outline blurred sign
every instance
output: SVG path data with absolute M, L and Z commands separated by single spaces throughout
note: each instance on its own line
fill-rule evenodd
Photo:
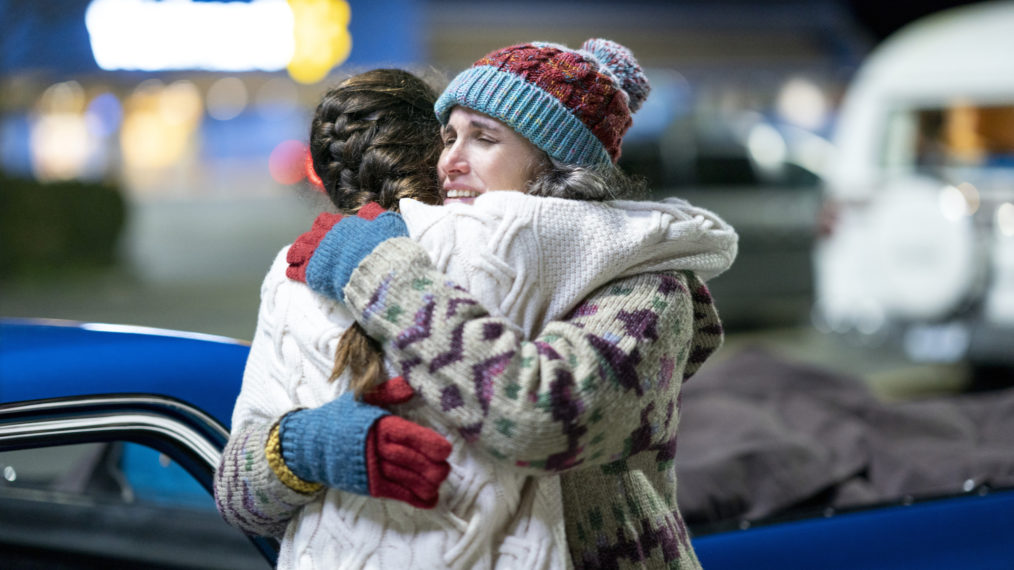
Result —
M 255 0 L 251 2 L 211 2 L 140 0 L 92 0 L 86 11 L 85 18 L 93 54 L 100 68 L 107 70 L 142 70 L 146 71 L 192 69 L 220 71 L 277 71 L 285 68 L 294 54 L 294 24 L 293 12 L 286 0 Z
M 58 3 L 23 0 L 0 0 L 0 73 L 44 71 L 68 75 L 101 69 L 157 72 L 165 70 L 264 71 L 287 70 L 294 80 L 311 83 L 321 80 L 334 68 L 342 65 L 355 67 L 404 66 L 424 61 L 421 0 L 245 0 L 223 1 L 195 0 L 68 0 Z

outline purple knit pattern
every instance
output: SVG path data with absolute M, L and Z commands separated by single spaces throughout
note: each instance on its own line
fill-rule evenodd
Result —
M 636 521 L 640 531 L 635 537 L 624 536 L 618 529 L 617 536 L 608 538 L 600 543 L 596 550 L 584 552 L 581 560 L 575 560 L 575 566 L 584 569 L 620 569 L 620 563 L 636 564 L 647 560 L 654 549 L 660 548 L 665 562 L 677 562 L 681 557 L 681 550 L 690 550 L 689 532 L 677 510 L 664 521 L 653 521 L 647 518 L 642 518 Z
M 471 402 L 477 403 L 478 413 L 466 413 L 454 428 L 467 442 L 481 444 L 489 429 L 511 438 L 515 435 L 498 427 L 497 398 L 525 399 L 547 414 L 555 425 L 550 431 L 563 436 L 564 443 L 542 456 L 513 459 L 519 467 L 536 468 L 570 477 L 580 472 L 617 479 L 633 469 L 648 465 L 656 473 L 672 471 L 678 443 L 676 428 L 680 413 L 680 381 L 690 376 L 721 343 L 722 329 L 708 289 L 692 272 L 656 275 L 635 289 L 616 287 L 573 310 L 568 319 L 583 332 L 566 336 L 584 347 L 591 364 L 578 379 L 570 367 L 556 365 L 574 357 L 565 352 L 568 343 L 549 333 L 532 341 L 528 347 L 504 340 L 517 334 L 494 318 L 478 322 L 467 314 L 475 308 L 464 293 L 445 294 L 424 286 L 411 295 L 414 312 L 405 310 L 389 332 L 392 346 L 419 346 L 413 364 L 431 373 L 457 366 L 458 384 L 442 386 L 433 403 L 445 412 L 460 411 Z M 577 532 L 568 541 L 576 568 L 614 568 L 662 563 L 673 566 L 697 564 L 685 525 L 676 507 L 675 495 L 659 497 L 663 503 L 644 509 L 630 502 L 630 498 L 620 492 L 612 503 L 578 513 Z M 602 429 L 609 430 L 609 410 L 594 399 L 587 399 L 590 390 L 613 390 L 630 406 L 636 406 L 640 424 L 621 436 L 624 445 L 602 446 Z M 657 351 L 656 344 L 674 327 L 692 326 L 695 333 L 685 349 Z M 517 386 L 512 372 L 535 366 L 543 384 L 536 390 Z M 594 331 L 581 328 L 582 320 L 597 316 Z M 682 306 L 678 313 L 691 322 L 673 322 L 676 306 Z M 607 325 L 602 317 L 608 313 L 612 321 Z M 467 322 L 479 325 L 467 332 Z M 483 310 L 473 314 L 483 320 Z M 641 374 L 651 369 L 650 377 Z

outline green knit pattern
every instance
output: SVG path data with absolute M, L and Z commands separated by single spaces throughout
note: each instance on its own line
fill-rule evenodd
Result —
M 224 450 L 219 467 L 215 474 L 214 489 L 216 504 L 220 513 L 227 522 L 249 534 L 265 536 L 282 537 L 289 522 L 299 509 L 317 498 L 319 493 L 302 493 L 291 488 L 281 481 L 272 469 L 266 455 L 266 444 L 274 423 L 255 423 L 234 430 Z
M 681 385 L 722 342 L 722 329 L 706 286 L 690 272 L 645 274 L 614 281 L 589 296 L 566 320 L 551 322 L 536 339 L 525 341 L 508 320 L 490 315 L 476 299 L 434 269 L 425 251 L 411 240 L 400 238 L 384 242 L 356 268 L 345 291 L 348 306 L 372 336 L 382 340 L 387 354 L 426 403 L 441 410 L 448 423 L 468 441 L 503 461 L 505 467 L 536 474 L 559 473 L 562 477 L 569 549 L 576 567 L 699 568 L 676 503 L 675 451 Z

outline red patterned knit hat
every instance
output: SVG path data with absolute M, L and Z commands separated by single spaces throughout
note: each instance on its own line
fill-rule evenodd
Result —
M 587 166 L 616 163 L 620 155 L 622 138 L 632 123 L 631 114 L 639 108 L 651 89 L 643 71 L 627 48 L 610 40 L 592 39 L 585 42 L 579 50 L 571 50 L 561 45 L 545 43 L 521 44 L 493 51 L 456 76 L 437 101 L 435 110 L 442 124 L 446 124 L 452 108 L 459 105 L 484 113 L 503 122 L 554 158 L 568 164 Z

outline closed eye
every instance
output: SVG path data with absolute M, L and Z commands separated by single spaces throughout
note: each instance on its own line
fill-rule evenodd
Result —
M 456 133 L 454 129 L 449 126 L 445 126 L 441 131 L 441 138 L 444 146 L 449 146 L 455 142 L 456 138 Z

